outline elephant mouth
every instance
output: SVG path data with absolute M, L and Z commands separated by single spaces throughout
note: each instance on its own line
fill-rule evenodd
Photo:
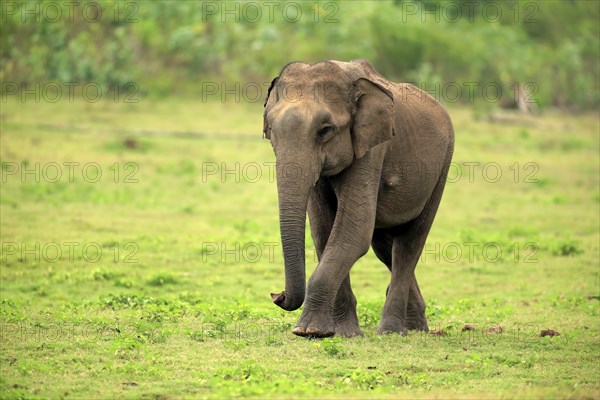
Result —
M 332 161 L 326 158 L 323 164 L 321 175 L 324 176 L 331 176 L 339 174 L 345 167 L 336 164 Z

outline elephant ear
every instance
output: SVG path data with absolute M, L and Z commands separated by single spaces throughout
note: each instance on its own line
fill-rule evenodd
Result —
M 270 130 L 267 121 L 267 115 L 270 110 L 272 106 L 276 101 L 276 96 L 274 92 L 272 96 L 272 90 L 275 86 L 279 78 L 279 75 L 272 80 L 268 90 L 264 105 L 263 122 L 263 138 L 270 139 Z
M 354 116 L 352 127 L 352 139 L 356 158 L 360 158 L 364 156 L 368 150 L 377 145 L 388 140 L 395 134 L 394 125 L 394 102 L 393 95 L 389 90 L 378 84 L 364 78 L 358 78 L 354 83 L 356 98 L 356 110 Z

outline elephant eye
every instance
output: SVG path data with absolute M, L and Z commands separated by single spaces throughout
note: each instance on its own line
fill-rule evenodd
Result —
M 326 125 L 319 128 L 319 130 L 317 132 L 317 139 L 322 140 L 324 140 L 328 135 L 334 131 L 335 127 L 332 125 Z

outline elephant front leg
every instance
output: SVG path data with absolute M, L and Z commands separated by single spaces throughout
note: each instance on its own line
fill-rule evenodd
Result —
M 346 337 L 362 336 L 363 334 L 359 327 L 356 309 L 356 299 L 351 288 L 349 275 L 346 275 L 338 289 L 332 305 L 329 299 L 329 294 L 335 290 L 327 286 L 327 279 L 321 278 L 316 278 L 314 274 L 309 282 L 308 289 L 309 295 L 305 304 L 301 318 L 293 330 L 293 333 L 300 336 L 317 337 L 327 337 L 336 335 Z M 319 265 L 321 269 L 327 268 L 324 263 Z M 353 262 L 348 265 L 349 270 Z M 335 278 L 331 281 L 335 282 Z
M 317 182 L 311 193 L 308 204 L 308 212 L 311 229 L 311 233 L 318 259 L 320 265 L 323 261 L 323 255 L 333 227 L 337 210 L 337 200 L 331 187 L 321 178 Z M 300 336 L 317 336 L 321 337 L 332 336 L 335 334 L 335 328 L 336 324 L 333 320 L 333 316 L 326 313 L 320 313 L 317 310 L 309 315 L 311 319 L 307 319 L 303 311 L 303 317 L 293 330 L 293 333 Z M 304 309 L 306 311 L 306 303 Z
M 374 210 L 371 215 L 369 206 L 351 208 L 354 210 L 360 210 L 364 213 L 360 216 L 347 214 L 344 207 L 340 207 L 330 236 L 318 266 L 308 282 L 306 298 L 301 318 L 292 333 L 303 336 L 327 337 L 336 333 L 336 322 L 341 335 L 353 336 L 361 334 L 358 324 L 356 313 L 356 300 L 350 288 L 349 272 L 354 263 L 368 251 L 375 217 Z
M 324 310 L 314 310 L 310 312 L 305 312 L 295 328 L 294 327 L 293 333 L 300 336 L 321 337 L 327 337 L 335 335 L 345 337 L 364 336 L 359 326 L 356 310 L 356 299 L 351 289 L 349 275 L 342 283 L 337 293 L 332 311 Z
M 334 302 L 329 300 L 330 294 L 335 290 L 331 287 L 326 285 L 326 282 L 315 282 L 316 271 L 321 270 L 326 262 L 326 257 L 319 262 L 317 269 L 309 281 L 307 288 L 307 299 L 304 304 L 301 318 L 293 329 L 292 333 L 299 336 L 314 337 L 320 338 L 334 336 L 335 334 L 335 323 L 333 317 L 333 312 Z
M 346 337 L 362 336 L 363 334 L 359 327 L 356 309 L 357 302 L 351 287 L 349 274 L 343 281 L 338 291 L 331 312 L 328 308 L 315 309 L 309 312 L 308 306 L 305 306 L 302 317 L 293 331 L 294 334 L 301 336 L 326 337 L 336 335 Z M 323 299 L 322 303 L 328 302 Z
M 325 337 L 334 335 L 339 330 L 340 335 L 352 336 L 361 334 L 356 313 L 356 300 L 350 288 L 349 272 L 354 263 L 369 250 L 375 223 L 376 203 L 382 157 L 380 153 L 379 157 L 366 156 L 358 160 L 337 179 L 332 178 L 330 182 L 337 198 L 337 205 L 333 225 L 317 267 L 308 283 L 302 315 L 293 333 L 303 336 Z
M 330 337 L 335 335 L 335 324 L 330 311 L 319 310 L 309 311 L 310 312 L 303 311 L 302 316 L 295 327 L 293 328 L 292 333 L 296 335 L 311 338 L 321 338 Z

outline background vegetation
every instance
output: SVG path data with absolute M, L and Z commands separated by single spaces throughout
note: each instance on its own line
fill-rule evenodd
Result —
M 471 1 L 467 0 L 379 1 L 308 1 L 288 2 L 156 1 L 124 2 L 83 0 L 71 11 L 62 3 L 60 15 L 46 2 L 20 0 L 3 3 L 0 78 L 5 82 L 23 82 L 29 85 L 45 81 L 79 82 L 93 81 L 106 87 L 135 81 L 143 94 L 200 93 L 200 82 L 269 82 L 285 64 L 293 60 L 313 62 L 325 59 L 367 58 L 388 78 L 434 88 L 436 84 L 477 82 L 483 85 L 492 81 L 501 86 L 506 104 L 514 97 L 513 84 L 532 82 L 537 86 L 530 93 L 540 106 L 556 106 L 574 109 L 592 109 L 598 106 L 600 41 L 598 1 Z M 465 89 L 459 100 L 470 102 Z

